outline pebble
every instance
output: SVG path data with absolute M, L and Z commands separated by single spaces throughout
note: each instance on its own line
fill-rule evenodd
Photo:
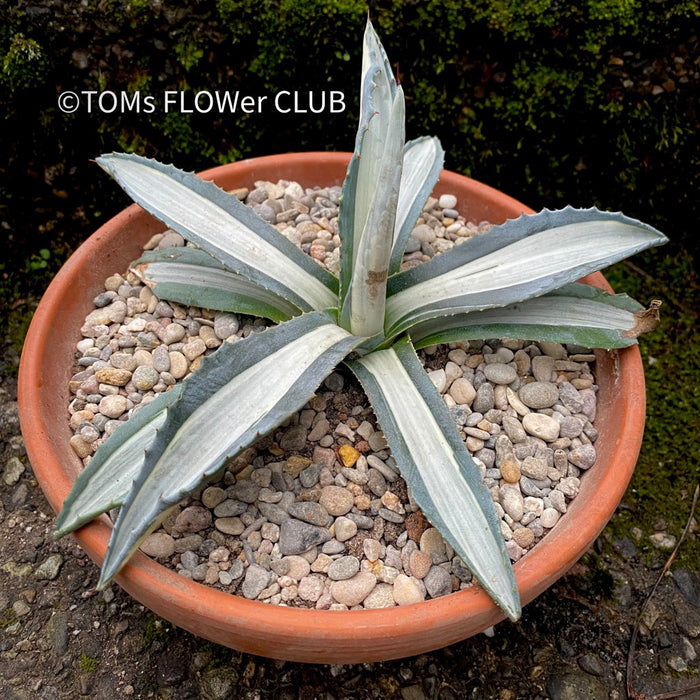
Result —
M 326 529 L 297 520 L 293 518 L 289 518 L 280 524 L 279 550 L 282 555 L 300 554 L 315 546 L 320 545 L 331 539 L 331 533 Z
M 331 584 L 330 591 L 331 595 L 337 602 L 345 605 L 350 608 L 360 604 L 376 586 L 377 581 L 374 575 L 368 572 L 359 572 L 350 578 L 342 580 L 335 581 Z
M 496 363 L 492 364 L 487 364 L 484 369 L 484 373 L 487 379 L 497 385 L 505 385 L 513 383 L 517 377 L 517 373 L 515 367 L 505 364 Z
M 127 407 L 127 400 L 124 396 L 118 394 L 106 396 L 99 401 L 99 412 L 109 418 L 118 418 L 124 413 Z
M 334 524 L 335 537 L 339 542 L 344 542 L 350 539 L 356 535 L 358 530 L 358 525 L 352 520 L 343 516 L 339 516 L 336 520 Z
M 327 569 L 328 577 L 335 581 L 348 579 L 354 576 L 360 569 L 360 562 L 355 556 L 343 556 L 333 561 Z
M 534 436 L 549 442 L 556 440 L 559 435 L 559 423 L 554 419 L 547 415 L 536 413 L 531 413 L 523 417 L 522 424 L 526 432 Z
M 35 578 L 39 580 L 54 580 L 58 575 L 63 562 L 63 557 L 59 554 L 53 554 L 38 566 L 34 573 Z
M 408 576 L 404 574 L 399 574 L 396 578 L 393 584 L 393 596 L 394 600 L 397 605 L 409 605 L 425 601 L 426 591 L 425 587 L 417 578 Z
M 350 511 L 354 504 L 354 498 L 351 492 L 343 487 L 335 486 L 326 486 L 321 492 L 319 500 L 319 504 L 323 506 L 330 515 L 335 516 L 344 515 Z
M 580 469 L 587 470 L 594 465 L 596 458 L 596 451 L 593 445 L 586 444 L 575 448 L 569 452 L 568 459 L 571 463 Z
M 454 399 L 457 404 L 468 405 L 472 404 L 475 398 L 477 393 L 472 384 L 469 380 L 463 377 L 459 377 L 452 382 L 449 391 L 449 395 Z
M 241 591 L 244 597 L 251 600 L 257 598 L 260 594 L 268 585 L 270 577 L 270 572 L 258 565 L 254 564 L 247 569 L 243 583 L 241 587 Z
M 175 541 L 171 535 L 163 532 L 155 532 L 148 536 L 141 545 L 140 549 L 146 554 L 157 559 L 165 559 L 173 555 L 175 548 Z
M 452 592 L 452 580 L 449 572 L 444 568 L 440 566 L 432 566 L 423 580 L 425 586 L 426 592 L 430 597 L 435 598 L 441 597 Z
M 531 382 L 522 386 L 519 391 L 518 395 L 523 404 L 529 408 L 534 409 L 541 409 L 551 407 L 559 398 L 559 392 L 556 385 L 550 382 Z

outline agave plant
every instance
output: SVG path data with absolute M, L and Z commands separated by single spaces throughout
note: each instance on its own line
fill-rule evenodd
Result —
M 110 154 L 97 160 L 140 205 L 196 246 L 148 253 L 135 264 L 160 298 L 212 309 L 269 317 L 279 325 L 235 343 L 223 343 L 188 379 L 137 412 L 102 445 L 77 480 L 56 521 L 58 537 L 114 507 L 121 505 L 97 587 L 105 587 L 143 540 L 180 501 L 222 470 L 228 461 L 305 405 L 325 378 L 342 362 L 351 369 L 363 386 L 413 499 L 510 619 L 520 617 L 519 595 L 491 497 L 444 403 L 418 359 L 416 348 L 443 342 L 502 337 L 565 342 L 613 349 L 634 343 L 640 330 L 641 306 L 624 295 L 611 295 L 575 282 L 580 277 L 667 239 L 655 229 L 619 214 L 567 208 L 513 219 L 410 270 L 399 270 L 407 239 L 441 171 L 444 153 L 435 137 L 404 143 L 404 94 L 395 80 L 382 45 L 368 21 L 364 39 L 361 90 L 361 117 L 354 151 L 343 187 L 338 224 L 342 241 L 339 279 L 323 269 L 232 195 L 193 175 L 136 155 Z

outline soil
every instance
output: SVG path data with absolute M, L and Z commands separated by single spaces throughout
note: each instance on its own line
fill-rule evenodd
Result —
M 8 700 L 31 698 L 142 698 L 222 700 L 226 698 L 352 699 L 379 698 L 407 700 L 465 698 L 519 699 L 524 698 L 625 698 L 625 667 L 632 629 L 642 604 L 670 553 L 629 537 L 614 540 L 612 523 L 572 571 L 525 609 L 521 622 L 497 624 L 492 637 L 481 635 L 435 652 L 392 662 L 355 665 L 308 665 L 270 660 L 223 648 L 176 628 L 152 614 L 114 585 L 98 595 L 91 595 L 99 571 L 69 536 L 55 543 L 51 536 L 53 515 L 28 464 L 19 430 L 16 400 L 15 353 L 9 350 L 0 364 L 0 450 L 3 473 L 0 483 L 0 695 Z M 633 665 L 633 690 L 644 698 L 696 684 L 700 646 L 700 579 L 695 572 L 675 565 L 672 575 L 665 576 L 645 613 Z M 685 546 L 696 547 L 696 535 L 692 531 Z M 18 477 L 15 457 L 25 468 Z M 700 690 L 686 697 L 700 699 Z

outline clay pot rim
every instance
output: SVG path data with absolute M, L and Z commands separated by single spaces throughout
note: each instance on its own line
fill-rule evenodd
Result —
M 299 661 L 352 662 L 397 658 L 434 649 L 469 635 L 451 632 L 437 643 L 422 633 L 448 620 L 452 626 L 465 619 L 481 620 L 481 630 L 504 617 L 484 591 L 476 587 L 414 605 L 375 610 L 347 611 L 323 611 L 276 606 L 232 595 L 186 579 L 146 557 L 139 550 L 115 580 L 148 607 L 167 618 L 170 610 L 190 612 L 192 619 L 173 614 L 173 622 L 204 637 L 248 652 Z M 641 442 L 644 420 L 644 380 L 639 351 L 635 346 L 611 353 L 597 352 L 599 362 L 613 374 L 615 385 L 632 389 L 618 393 L 616 411 L 625 430 L 618 438 L 614 453 L 615 468 L 604 469 L 594 501 L 588 504 L 586 517 L 578 519 L 575 527 L 562 518 L 550 534 L 514 566 L 523 604 L 532 600 L 577 561 L 606 524 L 616 508 L 631 477 Z M 51 333 L 68 287 L 81 280 L 95 258 L 109 241 L 115 229 L 151 218 L 133 204 L 99 228 L 70 258 L 50 285 L 34 316 L 21 358 L 18 391 L 21 424 L 29 457 L 41 486 L 53 509 L 60 509 L 80 465 L 63 465 L 53 452 L 51 432 L 42 399 L 43 375 L 52 342 Z M 261 157 L 207 170 L 200 174 L 207 179 L 222 178 L 233 169 L 247 170 L 246 182 L 264 178 L 255 174 L 272 169 L 339 167 L 347 165 L 351 153 L 312 152 Z M 443 171 L 437 190 L 450 191 L 466 187 L 490 206 L 509 208 L 514 214 L 531 212 L 529 208 L 490 187 L 451 172 Z M 72 533 L 94 561 L 101 564 L 111 529 L 105 516 Z M 253 633 L 248 640 L 245 631 L 253 626 L 265 637 L 276 638 L 281 646 L 273 651 Z M 392 644 L 392 638 L 416 636 L 414 648 Z M 609 290 L 608 284 L 599 272 L 584 280 Z M 159 223 L 149 225 L 152 231 L 165 228 Z M 230 637 L 230 626 L 243 628 Z M 579 497 L 574 501 L 575 511 L 581 510 Z M 196 619 L 207 619 L 204 628 Z M 299 638 L 309 641 L 308 650 Z M 66 422 L 67 413 L 57 418 Z

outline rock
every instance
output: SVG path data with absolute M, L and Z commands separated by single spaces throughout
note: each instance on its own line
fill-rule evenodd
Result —
M 342 462 L 345 467 L 350 467 L 354 466 L 360 456 L 360 452 L 356 449 L 350 445 L 342 445 L 339 449 L 338 453 L 340 458 Z
M 525 430 L 530 434 L 549 442 L 556 440 L 559 435 L 559 424 L 555 419 L 543 414 L 535 413 L 531 413 L 523 417 L 522 423 Z
M 551 382 L 554 377 L 554 358 L 545 355 L 532 357 L 531 370 L 537 382 Z
M 448 571 L 440 566 L 432 566 L 423 580 L 427 593 L 433 598 L 444 596 L 452 592 L 452 579 Z
M 241 587 L 241 591 L 244 597 L 251 600 L 257 598 L 260 594 L 268 585 L 270 577 L 270 572 L 257 564 L 253 564 L 247 569 L 243 583 Z
M 559 386 L 559 398 L 562 404 L 573 413 L 581 413 L 583 410 L 584 403 L 577 389 L 569 382 L 562 382 Z
M 127 398 L 118 394 L 112 395 L 106 396 L 100 400 L 99 407 L 100 414 L 101 413 L 109 418 L 118 418 L 127 410 Z
M 209 510 L 200 506 L 188 506 L 179 513 L 175 520 L 175 529 L 182 533 L 195 533 L 208 528 L 212 522 L 212 515 Z
M 25 471 L 25 466 L 18 457 L 13 456 L 8 459 L 3 472 L 3 481 L 6 485 L 11 486 L 17 483 Z
M 305 447 L 307 439 L 307 429 L 302 425 L 298 425 L 287 428 L 279 442 L 280 448 L 285 451 L 291 451 L 293 452 L 302 450 Z
M 507 385 L 512 383 L 517 377 L 517 371 L 513 366 L 500 363 L 495 363 L 491 364 L 487 364 L 484 369 L 484 373 L 487 379 L 497 385 Z
M 170 368 L 169 373 L 176 379 L 182 379 L 187 373 L 189 369 L 189 364 L 185 356 L 180 351 L 169 351 Z
M 534 534 L 532 530 L 526 527 L 516 527 L 513 531 L 513 539 L 518 545 L 524 549 L 526 549 L 532 545 L 534 541 Z
M 334 524 L 335 537 L 339 542 L 344 542 L 352 538 L 357 534 L 358 526 L 356 522 L 344 516 L 340 516 L 336 520 Z
M 428 376 L 435 387 L 440 394 L 444 393 L 447 387 L 447 381 L 445 371 L 442 369 L 436 369 L 428 372 Z
M 291 556 L 286 556 L 281 560 L 285 565 L 285 575 L 298 581 L 310 574 L 311 567 L 310 563 L 303 557 L 296 555 L 289 555 Z
M 107 384 L 115 386 L 124 386 L 132 379 L 132 371 L 107 366 L 97 370 L 95 373 L 95 377 L 99 383 Z
M 427 553 L 420 550 L 414 550 L 409 557 L 409 569 L 411 575 L 418 579 L 424 579 L 433 565 L 431 556 Z
M 377 581 L 374 575 L 368 572 L 359 572 L 350 578 L 342 580 L 335 581 L 331 584 L 330 593 L 336 601 L 350 607 L 358 605 L 364 601 L 364 600 L 376 586 Z
M 132 376 L 132 381 L 138 390 L 144 392 L 150 390 L 159 380 L 159 373 L 151 366 L 144 365 L 137 367 Z
M 59 554 L 53 554 L 38 566 L 34 573 L 35 578 L 39 580 L 54 580 L 58 575 L 63 562 L 63 557 Z
M 216 313 L 214 321 L 214 332 L 217 338 L 224 340 L 236 334 L 239 329 L 239 320 L 235 315 L 226 313 Z
M 306 523 L 293 518 L 289 518 L 280 523 L 280 530 L 279 547 L 280 553 L 284 556 L 294 554 L 301 554 L 314 546 L 320 545 L 331 539 L 331 535 L 329 530 Z
M 420 542 L 419 546 L 420 550 L 430 556 L 435 564 L 446 560 L 446 546 L 441 534 L 436 528 L 430 527 L 423 532 L 420 538 Z
M 524 405 L 532 409 L 539 409 L 551 407 L 559 398 L 559 391 L 556 385 L 550 382 L 532 382 L 522 385 L 518 392 L 518 396 Z
M 553 527 L 558 521 L 560 517 L 560 513 L 557 509 L 553 508 L 545 508 L 542 513 L 540 517 L 540 522 L 543 527 L 549 529 Z
M 394 601 L 399 605 L 408 605 L 421 602 L 425 599 L 426 592 L 425 587 L 418 579 L 400 573 L 396 578 L 393 585 L 393 593 Z
M 521 477 L 521 468 L 516 460 L 507 458 L 502 461 L 500 467 L 501 477 L 508 483 L 518 483 Z
M 323 577 L 310 575 L 303 578 L 299 581 L 298 588 L 298 596 L 303 600 L 316 603 L 323 593 L 325 585 Z
M 599 680 L 585 673 L 575 672 L 553 677 L 547 682 L 547 690 L 549 694 L 550 700 L 608 700 L 608 691 Z
M 596 460 L 596 451 L 594 446 L 589 444 L 585 444 L 571 450 L 568 455 L 568 460 L 573 464 L 580 469 L 586 470 L 593 466 Z
M 438 202 L 438 206 L 443 209 L 455 209 L 457 204 L 457 196 L 450 194 L 444 194 L 440 196 Z
M 381 609 L 395 606 L 396 605 L 393 594 L 393 585 L 386 583 L 378 583 L 375 587 L 363 601 L 363 605 L 365 609 Z
M 354 498 L 352 493 L 343 487 L 335 486 L 325 486 L 321 491 L 319 502 L 331 516 L 337 516 L 344 515 L 350 511 L 354 504 Z
M 519 522 L 522 518 L 524 513 L 524 506 L 523 497 L 519 489 L 514 486 L 509 486 L 501 489 L 501 494 L 500 503 L 504 510 L 515 522 Z
M 348 579 L 354 576 L 360 569 L 360 562 L 355 556 L 343 556 L 333 561 L 330 565 L 327 572 L 330 579 L 335 580 L 335 581 Z
M 173 555 L 175 550 L 175 542 L 172 536 L 164 532 L 156 532 L 148 536 L 143 542 L 140 547 L 141 551 L 148 555 L 157 559 L 166 559 Z
M 532 479 L 541 480 L 547 477 L 548 467 L 546 460 L 533 457 L 526 457 L 521 464 L 521 473 Z
M 308 523 L 324 528 L 330 525 L 331 519 L 327 510 L 321 504 L 310 501 L 308 502 L 299 502 L 291 503 L 288 508 L 288 513 L 293 517 Z
M 484 382 L 478 389 L 472 405 L 472 411 L 483 414 L 494 408 L 494 400 L 495 400 L 493 387 L 490 383 Z
M 463 377 L 459 377 L 452 382 L 449 391 L 449 395 L 454 399 L 457 404 L 468 405 L 472 404 L 475 398 L 477 393 L 470 381 Z
M 685 600 L 695 607 L 700 608 L 700 577 L 694 570 L 684 568 L 682 569 L 672 569 L 672 575 L 673 579 Z

